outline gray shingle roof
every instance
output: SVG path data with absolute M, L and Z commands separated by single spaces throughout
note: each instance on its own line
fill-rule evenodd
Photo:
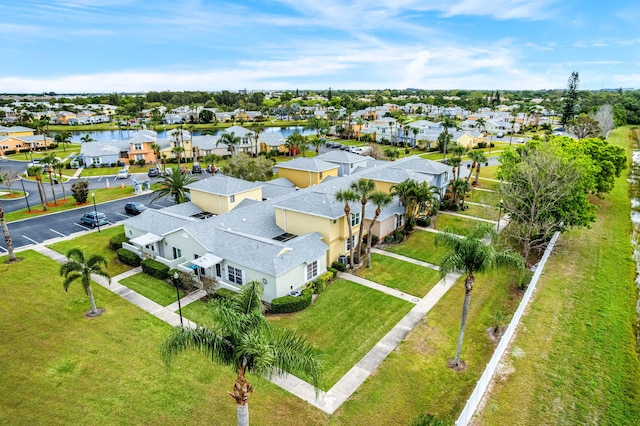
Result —
M 228 176 L 213 176 L 186 186 L 185 188 L 197 190 L 208 193 L 219 195 L 234 195 L 264 186 L 262 182 L 250 182 Z
M 315 172 L 327 171 L 328 170 L 335 169 L 338 165 L 321 160 L 315 157 L 313 158 L 300 157 L 283 163 L 278 163 L 277 167 L 280 169 L 284 169 L 301 170 Z
M 357 163 L 361 162 L 365 162 L 371 159 L 371 157 L 359 155 L 354 153 L 349 152 L 340 150 L 334 150 L 314 157 L 321 160 L 334 163 L 347 164 Z
M 291 197 L 286 200 L 273 202 L 275 206 L 294 211 L 308 213 L 318 216 L 326 217 L 332 219 L 337 219 L 344 215 L 344 204 L 336 202 L 334 193 L 309 191 L 302 191 L 297 197 Z

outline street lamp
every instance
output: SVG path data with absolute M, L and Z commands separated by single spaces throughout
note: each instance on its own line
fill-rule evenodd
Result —
M 95 198 L 95 193 L 92 193 L 93 204 L 94 206 L 95 219 L 98 229 L 99 234 L 101 232 L 100 228 L 98 215 Z
M 178 305 L 179 309 L 180 321 L 180 326 L 183 327 L 183 321 L 181 308 L 180 295 L 178 285 L 179 279 L 179 275 L 177 271 L 173 273 L 173 282 L 176 289 Z

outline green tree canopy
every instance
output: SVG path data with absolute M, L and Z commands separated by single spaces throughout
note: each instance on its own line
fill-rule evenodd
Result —
M 264 156 L 258 156 L 254 158 L 244 153 L 240 153 L 232 158 L 227 165 L 223 167 L 223 172 L 227 175 L 249 181 L 269 181 L 273 176 L 273 162 Z

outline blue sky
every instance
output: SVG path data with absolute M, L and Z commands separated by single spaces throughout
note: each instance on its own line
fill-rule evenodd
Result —
M 140 92 L 153 90 L 324 89 L 400 89 L 411 87 L 430 89 L 564 89 L 571 71 L 579 71 L 581 89 L 640 87 L 640 2 L 629 0 L 439 0 L 275 0 L 231 2 L 203 0 L 0 0 L 0 93 L 55 91 L 59 93 L 98 92 Z

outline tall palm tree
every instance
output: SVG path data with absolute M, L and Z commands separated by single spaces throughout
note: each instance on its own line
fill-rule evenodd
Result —
M 468 151 L 468 149 L 460 144 L 456 142 L 451 145 L 450 151 L 453 155 L 454 160 L 457 165 L 458 169 L 458 177 L 461 178 L 461 164 L 462 158 Z
M 54 168 L 55 170 L 58 174 L 59 183 L 62 189 L 64 201 L 65 200 L 67 199 L 66 194 L 66 190 L 64 184 L 62 171 L 65 169 L 65 165 L 61 162 L 59 161 L 55 163 Z
M 443 117 L 441 121 L 441 126 L 444 128 L 443 133 L 444 133 L 443 140 L 444 144 L 443 151 L 443 159 L 446 158 L 447 145 L 448 145 L 451 139 L 451 135 L 449 133 L 449 128 L 457 128 L 457 123 L 453 118 L 449 117 Z
M 66 148 L 65 145 L 70 143 L 71 136 L 70 132 L 66 131 L 61 131 L 63 132 L 58 133 L 54 136 L 54 140 L 58 145 L 62 145 L 64 151 L 66 152 Z
M 159 159 L 160 161 L 160 154 L 161 146 L 157 143 L 153 142 L 155 143 L 151 143 L 150 148 L 153 150 L 156 163 L 158 165 L 160 164 Z
M 411 127 L 411 130 L 414 136 L 414 147 L 416 147 L 418 146 L 417 141 L 417 135 L 418 135 L 420 131 L 419 128 L 415 127 Z
M 357 117 L 355 120 L 355 122 L 358 126 L 358 136 L 357 138 L 359 142 L 362 134 L 363 127 L 366 122 L 362 117 Z
M 90 284 L 91 280 L 91 275 L 95 274 L 106 278 L 110 284 L 111 279 L 107 272 L 102 268 L 107 267 L 108 263 L 107 259 L 103 256 L 99 254 L 93 254 L 87 259 L 83 251 L 79 249 L 75 248 L 67 252 L 68 261 L 61 265 L 60 270 L 60 275 L 66 277 L 63 285 L 66 292 L 71 283 L 79 278 L 87 295 L 89 296 L 91 304 L 91 309 L 90 313 L 94 316 L 99 315 L 95 302 L 93 292 Z
M 483 117 L 479 117 L 476 121 L 477 127 L 483 131 L 486 129 L 486 121 Z
M 0 227 L 2 227 L 3 234 L 7 248 L 9 258 L 8 259 L 8 263 L 12 263 L 17 261 L 13 248 L 12 241 L 7 224 L 5 218 L 3 207 L 0 201 Z M 0 183 L 4 183 L 5 178 L 3 174 L 0 174 Z
M 320 154 L 319 153 L 319 149 L 320 147 L 325 145 L 326 143 L 326 139 L 321 137 L 320 138 L 316 137 L 314 138 L 310 138 L 310 142 L 313 147 L 314 145 L 316 155 Z
M 35 165 L 27 168 L 27 176 L 33 176 L 36 180 L 37 185 L 41 201 L 43 208 L 43 212 L 48 210 L 46 198 L 42 180 L 42 167 L 39 165 Z
M 486 224 L 480 224 L 473 228 L 468 236 L 464 237 L 455 234 L 446 228 L 443 233 L 438 233 L 435 238 L 435 246 L 447 246 L 450 250 L 443 258 L 440 264 L 440 273 L 443 278 L 450 273 L 467 274 L 464 280 L 465 292 L 461 322 L 457 345 L 456 355 L 450 365 L 455 368 L 460 367 L 462 346 L 471 297 L 471 293 L 475 282 L 476 273 L 490 271 L 498 267 L 511 266 L 522 268 L 524 264 L 522 257 L 516 253 L 506 250 L 499 250 L 482 240 L 488 237 L 493 238 L 496 234 L 493 226 Z
M 211 167 L 211 171 L 213 172 L 215 166 L 215 162 L 219 161 L 219 157 L 215 154 L 211 153 L 206 155 L 202 158 L 202 160 L 206 165 Z
M 322 131 L 329 131 L 329 124 L 327 120 L 315 117 L 312 117 L 307 120 L 307 124 L 305 126 L 306 129 L 312 130 L 316 131 L 317 138 L 320 138 Z
M 188 185 L 197 181 L 197 178 L 189 174 L 183 174 L 179 168 L 176 167 L 171 169 L 170 173 L 161 177 L 161 188 L 153 191 L 154 196 L 151 202 L 154 202 L 161 198 L 173 197 L 175 205 L 188 201 L 185 188 Z
M 241 144 L 241 139 L 238 135 L 237 137 L 234 132 L 226 133 L 225 131 L 220 137 L 216 143 L 216 146 L 221 143 L 226 144 L 232 156 L 236 154 L 236 145 Z
M 349 246 L 350 256 L 350 267 L 354 267 L 354 244 L 353 235 L 351 214 L 351 210 L 349 202 L 356 202 L 359 198 L 358 194 L 352 190 L 348 189 L 346 190 L 339 190 L 335 193 L 335 197 L 338 202 L 344 202 L 345 204 L 344 208 L 345 216 L 345 220 L 347 221 L 348 229 Z
M 54 153 L 50 153 L 42 157 L 43 164 L 47 167 L 47 171 L 51 187 L 52 197 L 53 195 L 54 204 L 57 205 L 57 200 L 55 192 L 54 181 L 53 175 L 55 177 L 54 169 L 59 160 L 56 158 Z
M 467 177 L 467 181 L 469 181 L 472 174 L 474 170 L 477 170 L 475 184 L 477 184 L 479 172 L 479 167 L 481 163 L 486 163 L 487 159 L 483 152 L 479 150 L 471 150 L 468 155 L 473 161 L 471 166 L 469 175 Z
M 375 181 L 365 178 L 361 178 L 351 183 L 350 188 L 353 192 L 357 194 L 360 199 L 361 205 L 360 221 L 359 225 L 358 240 L 356 247 L 356 256 L 355 260 L 359 265 L 360 261 L 362 241 L 363 238 L 365 209 L 370 195 L 375 189 Z
M 171 151 L 174 154 L 178 161 L 178 164 L 180 164 L 182 159 L 182 155 L 185 151 L 184 147 L 182 146 L 174 146 Z
M 92 138 L 89 134 L 84 135 L 86 136 L 81 137 L 81 142 L 84 143 L 88 143 L 96 141 L 96 140 Z
M 287 373 L 300 374 L 310 377 L 312 384 L 317 386 L 321 373 L 321 365 L 318 354 L 304 338 L 289 330 L 274 328 L 264 315 L 264 307 L 261 301 L 263 290 L 263 283 L 256 281 L 251 281 L 242 285 L 241 290 L 231 300 L 215 299 L 210 302 L 210 310 L 213 320 L 213 327 L 199 327 L 194 329 L 175 327 L 165 339 L 160 352 L 165 362 L 168 366 L 178 354 L 188 349 L 200 352 L 215 363 L 233 368 L 237 375 L 232 392 L 227 392 L 236 402 L 237 418 L 238 426 L 249 426 L 249 414 L 248 399 L 255 390 L 247 378 L 247 373 L 251 372 L 269 378 Z
M 366 267 L 369 268 L 371 267 L 371 251 L 372 229 L 375 222 L 381 214 L 382 208 L 388 205 L 392 202 L 392 197 L 388 194 L 384 192 L 380 191 L 374 191 L 369 195 L 369 199 L 376 205 L 376 208 L 373 220 L 370 222 L 368 232 L 367 234 Z
M 300 133 L 295 132 L 286 138 L 285 146 L 288 148 L 289 154 L 293 153 L 295 159 L 296 151 L 302 150 L 305 139 Z

